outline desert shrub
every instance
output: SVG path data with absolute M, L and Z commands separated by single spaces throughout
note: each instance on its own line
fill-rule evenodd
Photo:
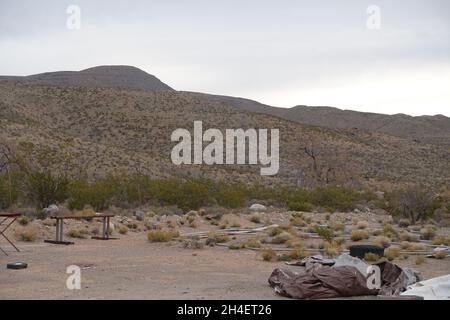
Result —
M 214 199 L 216 200 L 218 204 L 226 208 L 234 208 L 243 207 L 245 203 L 246 197 L 246 190 L 242 187 L 238 185 L 224 185 L 217 188 L 217 189 L 213 194 Z
M 400 247 L 403 249 L 409 249 L 411 245 L 412 244 L 408 241 L 403 241 L 400 243 Z
M 324 245 L 325 253 L 328 257 L 333 258 L 338 257 L 342 250 L 340 245 L 333 241 L 332 242 L 328 242 L 326 241 Z
M 277 258 L 277 253 L 272 249 L 265 249 L 261 251 L 261 255 L 264 261 L 275 261 Z
M 282 227 L 276 226 L 278 227 L 271 227 L 266 230 L 266 232 L 269 236 L 273 236 L 272 237 L 277 235 L 283 232 L 284 231 Z
M 10 175 L 4 174 L 0 174 L 0 209 L 7 209 L 12 205 L 17 202 L 18 197 L 19 193 L 18 181 L 15 174 L 10 173 Z
M 374 262 L 379 260 L 380 258 L 377 254 L 369 252 L 366 252 L 364 256 L 364 260 L 368 262 Z
M 310 197 L 312 204 L 331 209 L 332 211 L 339 210 L 344 211 L 353 210 L 360 199 L 360 194 L 354 190 L 349 188 L 334 186 L 329 186 L 325 187 L 320 187 L 311 192 Z
M 368 222 L 366 221 L 358 221 L 357 224 L 357 228 L 360 229 L 367 229 L 368 227 Z
M 187 239 L 183 240 L 182 245 L 183 248 L 192 249 L 203 249 L 204 247 L 204 243 L 197 237 L 195 237 L 191 239 Z
M 293 217 L 290 221 L 291 225 L 298 227 L 303 227 L 307 225 L 305 221 L 300 217 Z
M 36 240 L 38 236 L 38 232 L 36 228 L 28 227 L 17 232 L 17 237 L 22 241 L 28 242 L 32 242 Z
M 288 209 L 292 211 L 310 212 L 313 211 L 313 205 L 307 202 L 293 201 L 289 201 L 287 204 Z
M 200 207 L 208 204 L 210 200 L 210 193 L 208 190 L 207 184 L 202 182 L 193 180 L 181 181 L 177 179 L 169 179 L 165 180 L 155 180 L 150 183 L 149 190 L 151 198 L 157 200 L 160 204 L 169 205 L 176 205 L 185 212 L 191 210 L 198 210 Z
M 249 218 L 250 221 L 254 223 L 261 223 L 261 216 L 258 214 L 252 214 Z
M 449 246 L 450 244 L 450 237 L 438 236 L 437 236 L 433 238 L 432 243 L 434 245 L 444 245 Z
M 426 240 L 430 240 L 433 239 L 436 233 L 436 228 L 433 226 L 430 225 L 426 226 L 420 231 L 422 239 Z
M 245 241 L 243 245 L 248 248 L 260 248 L 261 246 L 260 237 L 256 236 L 252 237 L 251 237 Z
M 70 210 L 81 210 L 87 206 L 91 206 L 97 211 L 102 211 L 106 209 L 110 206 L 111 202 L 117 191 L 117 184 L 114 178 L 107 178 L 91 182 L 80 180 L 72 183 L 69 188 L 69 199 L 68 206 Z
M 406 231 L 404 231 L 399 234 L 399 239 L 402 241 L 407 241 L 412 242 L 417 240 L 417 237 L 413 234 L 410 233 Z
M 289 255 L 291 259 L 298 260 L 305 258 L 307 255 L 306 251 L 301 248 L 295 248 L 294 250 L 290 251 Z
M 428 191 L 428 189 L 420 186 L 412 186 L 404 189 L 400 189 L 392 192 L 387 195 L 388 203 L 388 210 L 394 214 L 408 219 L 413 225 L 417 221 L 422 220 L 433 215 L 434 211 L 441 206 L 439 199 L 435 197 L 433 193 Z
M 379 236 L 375 239 L 374 244 L 376 245 L 384 248 L 388 248 L 390 246 L 390 242 L 391 242 L 389 238 L 385 236 Z
M 400 248 L 396 247 L 390 247 L 386 249 L 385 248 L 384 255 L 389 261 L 391 261 L 399 257 L 400 255 Z
M 52 204 L 62 202 L 68 198 L 69 178 L 63 174 L 59 175 L 53 174 L 48 171 L 37 171 L 26 174 L 25 189 L 29 200 L 30 200 L 40 209 L 47 207 Z
M 88 231 L 85 229 L 70 229 L 67 233 L 67 235 L 73 238 L 78 238 L 82 239 L 87 237 Z
M 443 250 L 439 251 L 438 251 L 433 254 L 433 256 L 437 259 L 443 259 L 447 257 L 447 252 Z
M 26 216 L 22 216 L 17 220 L 19 224 L 23 226 L 28 225 L 28 224 L 31 220 L 30 217 Z
M 390 224 L 384 224 L 382 229 L 382 233 L 383 235 L 388 237 L 391 239 L 397 239 L 398 237 L 398 231 Z
M 326 241 L 331 242 L 334 237 L 334 232 L 332 229 L 324 227 L 320 227 L 318 225 L 315 229 L 315 231 L 320 237 Z
M 206 244 L 212 246 L 210 245 L 214 245 L 217 243 L 224 243 L 229 241 L 230 239 L 228 235 L 215 232 L 209 232 L 206 240 Z
M 406 228 L 410 225 L 410 221 L 407 219 L 400 219 L 398 222 L 398 226 L 402 228 Z
M 416 256 L 415 260 L 415 264 L 419 265 L 425 263 L 426 261 L 426 257 L 424 256 Z
M 233 250 L 238 250 L 243 248 L 243 245 L 239 243 L 232 243 L 228 245 L 228 249 Z
M 151 230 L 147 232 L 147 237 L 150 242 L 166 242 L 170 241 L 174 238 L 178 237 L 179 233 L 175 231 L 157 230 Z
M 118 231 L 119 233 L 123 235 L 128 233 L 128 228 L 125 226 L 121 226 Z
M 272 238 L 271 242 L 275 244 L 281 244 L 285 243 L 289 240 L 293 238 L 293 236 L 289 233 L 285 231 L 283 231 Z
M 336 221 L 331 221 L 329 225 L 330 225 L 331 228 L 335 231 L 344 231 L 345 229 L 345 225 L 343 223 Z
M 350 239 L 353 241 L 358 241 L 362 240 L 370 238 L 369 237 L 369 235 L 367 231 L 365 230 L 354 230 L 351 232 Z

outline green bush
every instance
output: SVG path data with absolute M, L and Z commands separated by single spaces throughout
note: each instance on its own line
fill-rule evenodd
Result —
M 13 175 L 9 176 L 5 174 L 6 175 L 0 175 L 0 209 L 5 209 L 9 208 L 12 204 L 16 203 L 18 196 L 18 190 L 17 181 Z
M 113 178 L 107 178 L 93 182 L 83 181 L 77 181 L 71 184 L 68 194 L 69 196 L 69 201 L 68 206 L 70 210 L 81 210 L 88 206 L 92 206 L 97 211 L 101 211 L 106 209 L 109 207 L 110 203 L 117 191 L 117 186 Z
M 61 202 L 67 199 L 68 195 L 69 179 L 64 175 L 55 175 L 48 171 L 38 171 L 27 174 L 26 179 L 26 189 L 29 199 L 35 203 L 37 207 L 41 209 L 47 207 L 52 204 Z
M 214 199 L 216 200 L 218 204 L 224 207 L 229 208 L 236 208 L 244 206 L 246 198 L 246 191 L 243 187 L 236 185 L 225 185 L 219 187 L 217 191 L 213 195 Z
M 312 191 L 310 195 L 310 200 L 313 204 L 334 210 L 339 210 L 344 211 L 353 210 L 358 202 L 361 198 L 361 195 L 354 190 L 349 188 L 334 186 L 329 186 L 325 187 L 319 187 Z

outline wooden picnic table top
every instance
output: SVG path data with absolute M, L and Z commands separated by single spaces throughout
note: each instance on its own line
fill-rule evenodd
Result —
M 23 214 L 17 213 L 10 213 L 0 212 L 0 217 L 18 217 L 22 215 Z
M 99 213 L 101 214 L 91 215 L 74 215 L 56 216 L 50 216 L 51 219 L 81 219 L 100 218 L 113 217 L 116 215 L 112 214 L 104 213 Z

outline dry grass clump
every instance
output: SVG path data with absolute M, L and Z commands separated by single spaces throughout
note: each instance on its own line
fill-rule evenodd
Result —
M 402 241 L 406 241 L 413 242 L 418 240 L 416 236 L 413 234 L 406 231 L 404 231 L 399 234 L 399 239 Z
M 218 243 L 225 243 L 229 241 L 230 239 L 228 235 L 215 232 L 209 232 L 206 241 L 206 245 L 213 246 Z
M 73 214 L 75 216 L 79 216 L 88 217 L 95 216 L 96 214 L 96 212 L 91 208 L 85 208 L 84 210 L 78 211 Z
M 277 227 L 271 227 L 266 230 L 266 233 L 270 236 L 272 237 L 277 235 L 285 231 L 284 230 L 284 229 L 279 226 L 275 226 Z
M 391 240 L 399 238 L 398 237 L 398 232 L 395 228 L 395 227 L 390 224 L 385 224 L 382 229 L 382 234 L 385 236 L 389 237 Z
M 305 258 L 307 255 L 306 251 L 302 248 L 297 248 L 293 250 L 288 254 L 291 259 L 294 260 L 299 260 Z
M 421 235 L 422 239 L 426 240 L 430 240 L 433 239 L 436 233 L 436 229 L 434 226 L 430 225 L 426 226 L 420 230 Z
M 128 228 L 125 226 L 121 226 L 118 231 L 119 233 L 123 235 L 128 233 Z
M 302 239 L 297 237 L 293 237 L 285 242 L 286 247 L 291 248 L 303 247 L 304 244 Z
M 249 221 L 254 222 L 252 223 L 257 223 L 257 224 L 261 223 L 261 215 L 256 213 L 254 214 L 253 214 L 249 217 Z
M 410 224 L 409 220 L 407 219 L 400 219 L 398 222 L 398 226 L 401 228 L 407 228 Z
M 42 224 L 45 226 L 55 226 L 56 224 L 56 220 L 48 218 L 43 220 L 42 219 Z
M 255 236 L 246 240 L 243 244 L 244 247 L 249 248 L 260 248 L 261 246 L 261 238 L 259 236 Z
M 385 248 L 384 255 L 389 261 L 391 261 L 399 257 L 400 255 L 400 248 L 396 247 L 390 247 L 386 249 Z
M 415 260 L 415 264 L 418 265 L 422 264 L 426 262 L 426 257 L 424 256 L 416 256 Z
M 234 243 L 229 244 L 228 248 L 231 250 L 238 250 L 243 248 L 244 246 L 244 245 L 236 242 Z
M 426 250 L 426 246 L 422 244 L 418 243 L 411 243 L 409 247 L 408 248 L 409 250 L 414 251 L 421 251 Z
M 358 221 L 356 225 L 358 229 L 367 229 L 368 227 L 369 226 L 367 221 Z
M 292 239 L 293 237 L 291 234 L 285 231 L 282 232 L 273 237 L 271 243 L 276 244 L 282 244 L 287 242 L 287 241 Z
M 87 237 L 88 231 L 87 229 L 70 229 L 67 234 L 69 236 L 73 238 L 76 238 L 83 239 Z
M 331 229 L 333 229 L 335 231 L 341 231 L 341 232 L 345 230 L 345 225 L 343 223 L 336 221 L 331 221 L 329 225 Z
M 400 247 L 403 249 L 408 249 L 411 245 L 412 244 L 408 241 L 403 241 L 400 243 Z
M 442 251 L 438 251 L 433 254 L 433 256 L 437 259 L 443 259 L 447 257 L 447 251 L 441 250 Z
M 326 242 L 325 240 L 324 245 L 325 253 L 328 257 L 333 258 L 339 256 L 342 251 L 342 249 L 340 245 L 333 241 L 331 242 Z
M 368 262 L 374 262 L 379 260 L 380 258 L 380 256 L 374 253 L 368 252 L 364 254 L 364 260 Z
M 362 240 L 370 238 L 369 237 L 369 233 L 365 230 L 354 230 L 351 232 L 350 239 L 353 241 L 358 241 Z
M 36 240 L 38 236 L 38 231 L 36 228 L 32 227 L 28 227 L 21 230 L 16 233 L 16 236 L 19 240 L 27 242 L 32 242 Z
M 233 221 L 230 226 L 232 228 L 240 228 L 241 226 L 241 224 L 239 222 L 235 221 Z
M 307 224 L 302 218 L 297 216 L 298 217 L 292 217 L 290 221 L 291 225 L 298 227 L 305 227 Z
M 169 230 L 151 230 L 147 232 L 147 237 L 150 242 L 166 242 L 170 241 L 174 238 L 179 236 L 179 234 L 177 231 Z
M 390 246 L 391 241 L 388 237 L 384 236 L 379 236 L 374 240 L 374 244 L 380 247 L 387 248 Z
M 265 249 L 261 251 L 261 255 L 264 261 L 276 261 L 277 259 L 277 253 L 272 249 Z
M 434 245 L 444 245 L 449 246 L 450 244 L 450 237 L 438 236 L 437 236 L 433 238 L 432 243 Z
M 183 240 L 182 245 L 183 248 L 190 249 L 203 249 L 204 247 L 204 243 L 197 237 L 195 237 L 191 239 L 187 239 Z

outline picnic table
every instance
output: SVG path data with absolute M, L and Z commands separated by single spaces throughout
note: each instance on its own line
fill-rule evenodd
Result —
M 14 248 L 17 252 L 21 252 L 20 251 L 14 244 L 6 235 L 5 232 L 21 215 L 20 213 L 4 213 L 0 212 L 0 235 L 8 241 Z M 5 255 L 9 255 L 3 250 L 0 246 L 0 249 Z
M 66 219 L 73 219 L 77 220 L 86 219 L 101 218 L 103 223 L 102 226 L 102 231 L 101 236 L 96 236 L 90 237 L 93 239 L 102 240 L 106 240 L 119 239 L 115 238 L 109 236 L 109 232 L 110 218 L 115 216 L 112 214 L 98 213 L 94 215 L 81 215 L 53 216 L 49 217 L 56 220 L 56 236 L 55 240 L 44 240 L 44 242 L 55 244 L 62 244 L 67 245 L 74 244 L 74 242 L 64 241 L 64 233 L 63 235 L 64 221 Z

